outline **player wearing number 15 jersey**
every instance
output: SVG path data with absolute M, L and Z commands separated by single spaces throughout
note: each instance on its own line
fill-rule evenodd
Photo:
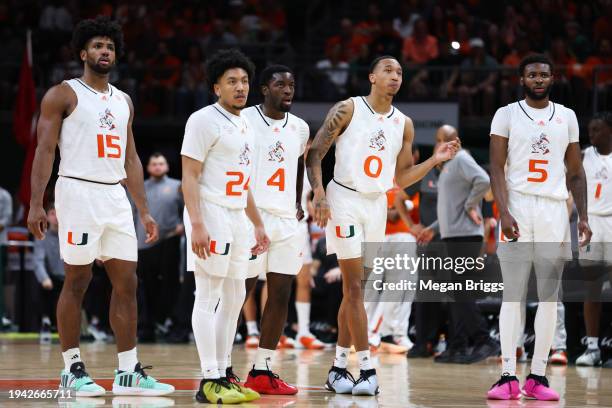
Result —
M 546 366 L 554 334 L 557 311 L 557 296 L 563 265 L 563 257 L 569 255 L 570 244 L 569 217 L 566 205 L 567 194 L 566 179 L 574 198 L 580 219 L 578 224 L 582 247 L 589 242 L 591 233 L 587 221 L 586 181 L 580 153 L 577 118 L 572 110 L 549 100 L 549 93 L 553 83 L 553 67 L 551 61 L 541 54 L 524 58 L 519 67 L 520 81 L 525 94 L 525 99 L 498 109 L 492 121 L 490 134 L 491 182 L 501 219 L 501 230 L 498 250 L 505 290 L 500 315 L 500 335 L 503 365 L 501 379 L 488 391 L 488 399 L 516 399 L 520 397 L 519 382 L 516 376 L 516 328 L 521 326 L 521 303 L 524 299 L 527 283 L 533 264 L 537 276 L 539 304 L 535 322 L 536 339 L 530 373 L 523 388 L 523 393 L 529 397 L 544 400 L 557 400 L 560 396 L 549 387 L 545 376 Z
M 84 20 L 78 24 L 73 35 L 73 47 L 78 58 L 84 65 L 83 77 L 66 81 L 50 89 L 43 98 L 38 126 L 38 144 L 32 170 L 32 190 L 28 227 L 38 240 L 45 236 L 46 220 L 43 205 L 43 195 L 52 170 L 56 145 L 60 153 L 59 177 L 55 189 L 55 205 L 59 226 L 60 252 L 65 264 L 65 278 L 57 309 L 58 328 L 64 360 L 64 369 L 61 373 L 60 388 L 75 388 L 77 396 L 98 396 L 104 394 L 104 389 L 93 382 L 86 372 L 79 349 L 81 310 L 82 300 L 91 278 L 91 264 L 96 259 L 102 260 L 113 287 L 110 311 L 110 321 L 116 338 L 119 363 L 112 392 L 123 395 L 165 395 L 175 390 L 171 385 L 162 384 L 146 374 L 138 361 L 136 347 L 137 306 L 136 301 L 136 274 L 137 244 L 131 207 L 121 182 L 125 181 L 147 233 L 147 243 L 157 239 L 157 225 L 149 213 L 144 191 L 142 166 L 136 151 L 132 132 L 133 106 L 128 96 L 109 83 L 109 73 L 122 53 L 123 43 L 120 25 L 105 18 L 99 17 L 94 20 Z
M 402 82 L 402 67 L 394 57 L 384 56 L 376 59 L 371 64 L 369 74 L 371 89 L 369 96 L 352 98 L 338 103 L 331 109 L 316 136 L 307 157 L 308 176 L 314 193 L 314 220 L 321 227 L 326 226 L 328 253 L 336 253 L 343 278 L 343 297 L 338 316 L 339 330 L 335 361 L 328 375 L 326 386 L 329 391 L 359 395 L 375 395 L 379 392 L 376 372 L 371 363 L 368 341 L 367 319 L 363 301 L 362 282 L 364 272 L 361 247 L 363 242 L 384 242 L 385 236 L 387 201 L 385 192 L 393 187 L 394 176 L 396 182 L 402 189 L 424 177 L 436 164 L 452 158 L 458 149 L 457 142 L 440 143 L 431 159 L 413 167 L 411 146 L 414 138 L 413 122 L 392 105 L 393 98 L 399 90 Z M 334 141 L 336 141 L 334 177 L 325 191 L 322 184 L 321 161 Z M 347 369 L 347 360 L 351 345 L 355 346 L 360 367 L 360 378 L 355 383 Z

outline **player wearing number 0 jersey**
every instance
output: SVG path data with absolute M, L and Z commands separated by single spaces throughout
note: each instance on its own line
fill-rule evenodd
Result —
M 411 148 L 414 136 L 413 122 L 392 105 L 393 98 L 399 90 L 402 80 L 402 67 L 394 57 L 384 56 L 376 59 L 371 64 L 369 76 L 371 91 L 367 97 L 356 97 L 337 103 L 329 112 L 311 147 L 307 157 L 308 176 L 314 193 L 314 219 L 320 227 L 326 226 L 326 236 L 329 253 L 336 253 L 343 276 L 343 298 L 338 317 L 339 329 L 336 358 L 327 378 L 326 389 L 338 393 L 351 393 L 355 395 L 375 395 L 379 392 L 376 372 L 371 363 L 368 341 L 367 318 L 365 311 L 361 286 L 364 273 L 361 250 L 362 242 L 383 242 L 385 238 L 386 214 L 387 202 L 385 192 L 393 186 L 394 177 L 397 184 L 404 188 L 420 179 L 439 162 L 453 158 L 459 145 L 454 142 L 440 144 L 431 158 L 420 164 L 413 166 Z M 335 139 L 336 145 L 336 160 L 333 178 L 325 191 L 322 184 L 321 161 Z M 360 376 L 356 382 L 346 368 L 351 345 L 356 347 L 360 368 Z
M 302 241 L 298 226 L 298 219 L 303 217 L 300 201 L 304 171 L 303 156 L 309 136 L 309 126 L 301 119 L 290 113 L 295 87 L 295 81 L 291 69 L 282 65 L 271 65 L 262 70 L 260 84 L 264 100 L 262 104 L 245 109 L 243 114 L 252 126 L 255 137 L 254 169 L 251 184 L 254 198 L 271 241 L 268 252 L 249 260 L 247 293 L 253 291 L 259 274 L 266 274 L 268 297 L 261 319 L 261 334 L 254 365 L 247 378 L 245 385 L 263 394 L 291 395 L 297 393 L 297 388 L 285 382 L 272 372 L 272 358 L 287 318 L 287 311 L 293 282 L 302 265 Z
M 586 185 L 578 141 L 578 126 L 575 114 L 571 109 L 550 101 L 548 95 L 553 82 L 553 65 L 544 55 L 535 55 L 524 58 L 519 67 L 520 80 L 525 94 L 525 99 L 499 109 L 492 120 L 490 147 L 492 186 L 501 219 L 501 230 L 498 250 L 505 289 L 500 315 L 500 335 L 503 365 L 501 379 L 488 390 L 488 399 L 516 399 L 520 397 L 519 382 L 516 376 L 516 328 L 521 326 L 521 305 L 533 263 L 537 277 L 539 304 L 535 322 L 536 339 L 530 373 L 523 388 L 523 393 L 529 397 L 544 400 L 557 400 L 560 396 L 549 387 L 545 371 L 555 329 L 558 290 L 563 266 L 563 258 L 570 255 L 569 218 L 566 203 L 568 196 L 566 180 L 572 192 L 579 214 L 579 231 L 582 237 L 581 245 L 588 243 L 590 236 L 586 207 Z
M 583 155 L 583 165 L 586 173 L 589 223 L 593 232 L 591 243 L 586 247 L 581 248 L 580 255 L 587 291 L 587 298 L 584 303 L 584 316 L 587 339 L 587 347 L 583 354 L 576 359 L 576 364 L 583 366 L 595 366 L 602 363 L 599 342 L 601 307 L 600 297 L 605 276 L 612 280 L 612 112 L 602 112 L 593 117 L 589 124 L 589 138 L 592 146 L 585 149 Z M 611 365 L 612 359 L 608 359 L 604 364 L 606 368 Z
M 136 302 L 136 274 L 137 244 L 131 207 L 124 188 L 119 182 L 124 181 L 136 206 L 147 234 L 147 242 L 154 242 L 158 236 L 157 225 L 149 213 L 144 191 L 142 166 L 136 151 L 132 132 L 133 106 L 129 96 L 109 84 L 109 74 L 123 48 L 121 27 L 103 16 L 92 20 L 83 20 L 77 26 L 73 35 L 73 48 L 80 62 L 84 64 L 84 76 L 63 82 L 50 89 L 43 98 L 38 126 L 38 143 L 32 169 L 32 189 L 28 226 L 37 239 L 43 238 L 46 230 L 46 217 L 43 207 L 43 195 L 52 170 L 56 145 L 60 152 L 59 178 L 55 187 L 55 205 L 59 226 L 60 253 L 65 263 L 65 278 L 57 309 L 58 327 L 65 369 L 61 371 L 60 388 L 74 388 L 77 396 L 104 396 L 105 390 L 93 382 L 85 370 L 79 347 L 81 304 L 91 278 L 91 265 L 95 259 L 102 260 L 113 287 L 110 311 L 110 320 L 116 338 L 119 361 L 112 392 L 122 395 L 165 395 L 175 390 L 171 385 L 159 383 L 152 377 L 147 375 L 138 361 L 136 346 L 137 307 Z
M 186 207 L 186 229 L 188 253 L 188 269 L 193 267 L 196 289 L 192 323 L 203 376 L 195 398 L 201 403 L 239 403 L 259 398 L 258 393 L 233 382 L 234 375 L 228 369 L 231 365 L 231 352 L 237 321 L 245 296 L 245 279 L 250 255 L 259 255 L 266 250 L 269 242 L 249 188 L 254 160 L 254 134 L 249 122 L 240 114 L 247 100 L 249 89 L 249 78 L 253 77 L 254 67 L 251 61 L 238 50 L 221 50 L 206 61 L 209 85 L 218 98 L 218 102 L 193 113 L 187 121 L 182 149 L 183 189 Z M 255 246 L 251 248 L 245 234 L 248 228 L 247 216 L 254 225 Z

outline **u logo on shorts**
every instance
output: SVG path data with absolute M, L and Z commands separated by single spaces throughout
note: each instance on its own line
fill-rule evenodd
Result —
M 219 255 L 226 255 L 229 253 L 230 243 L 226 243 L 225 246 L 224 250 L 221 254 L 221 252 L 217 252 L 217 241 L 213 240 L 211 240 L 210 245 L 210 252 Z
M 88 241 L 88 233 L 84 233 L 82 234 L 82 238 L 80 243 L 75 243 L 73 237 L 73 233 L 74 232 L 70 231 L 68 233 L 68 239 L 67 237 L 68 244 L 72 245 L 81 246 L 86 245 Z
M 355 234 L 355 229 L 354 225 L 351 225 L 347 227 L 336 226 L 335 231 L 336 229 L 336 236 L 339 238 L 350 238 L 354 236 Z

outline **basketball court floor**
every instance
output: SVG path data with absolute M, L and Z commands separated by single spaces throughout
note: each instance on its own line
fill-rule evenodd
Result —
M 324 390 L 322 386 L 334 355 L 332 351 L 311 351 L 283 350 L 277 355 L 274 367 L 287 382 L 298 385 L 300 392 L 295 396 L 264 396 L 259 400 L 241 405 L 251 407 L 337 407 L 341 408 L 410 407 L 574 407 L 596 406 L 612 407 L 612 369 L 573 367 L 549 367 L 548 377 L 552 386 L 560 392 L 562 399 L 558 402 L 544 402 L 528 400 L 512 401 L 487 401 L 484 396 L 488 388 L 499 375 L 498 363 L 494 360 L 474 365 L 458 365 L 436 364 L 430 359 L 407 360 L 404 355 L 374 354 L 382 393 L 376 398 L 335 395 Z M 182 345 L 138 345 L 139 358 L 144 364 L 153 366 L 148 373 L 175 386 L 177 391 L 166 397 L 115 397 L 108 391 L 106 397 L 94 398 L 80 398 L 75 402 L 60 404 L 67 407 L 135 407 L 204 406 L 195 401 L 194 394 L 199 382 L 199 361 L 194 344 Z M 56 390 L 62 365 L 59 344 L 43 345 L 32 342 L 0 339 L 0 407 L 24 407 L 59 406 L 56 400 L 10 399 L 10 390 Z M 113 371 L 117 362 L 114 344 L 90 343 L 80 346 L 89 373 L 97 382 L 108 390 L 112 388 Z M 244 380 L 256 352 L 236 345 L 233 356 L 234 371 Z M 524 378 L 529 364 L 519 364 L 519 377 Z M 353 355 L 349 367 L 354 374 L 359 373 Z

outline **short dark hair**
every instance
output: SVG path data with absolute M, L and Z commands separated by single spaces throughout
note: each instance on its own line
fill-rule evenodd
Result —
M 553 62 L 544 54 L 533 54 L 527 56 L 522 59 L 519 65 L 518 72 L 521 77 L 524 75 L 524 71 L 527 65 L 538 63 L 549 65 L 551 73 L 553 72 L 554 68 Z
M 157 158 L 162 157 L 167 160 L 165 156 L 160 152 L 153 152 L 149 157 L 149 162 L 153 159 Z
M 77 25 L 73 33 L 72 42 L 72 48 L 77 60 L 81 61 L 80 56 L 80 52 L 85 49 L 89 40 L 95 37 L 108 37 L 113 41 L 115 48 L 115 53 L 118 58 L 123 56 L 124 48 L 124 43 L 122 29 L 118 22 L 112 20 L 106 16 L 98 16 L 94 19 L 88 19 L 80 21 Z
M 373 72 L 380 61 L 386 59 L 393 59 L 399 62 L 397 58 L 393 56 L 389 55 L 384 55 L 376 58 L 371 62 L 369 69 L 369 73 L 373 73 Z
M 255 67 L 252 61 L 238 49 L 224 49 L 216 52 L 206 63 L 206 67 L 207 81 L 210 89 L 214 91 L 214 85 L 227 70 L 234 68 L 243 68 L 247 73 L 250 82 L 253 77 L 255 71 Z
M 607 126 L 612 127 L 612 111 L 602 111 L 595 113 L 592 119 L 593 120 L 602 120 Z
M 288 66 L 277 64 L 267 66 L 261 73 L 260 76 L 260 86 L 268 85 L 269 82 L 272 78 L 274 74 L 279 73 L 283 73 L 287 72 L 293 75 L 293 72 Z

